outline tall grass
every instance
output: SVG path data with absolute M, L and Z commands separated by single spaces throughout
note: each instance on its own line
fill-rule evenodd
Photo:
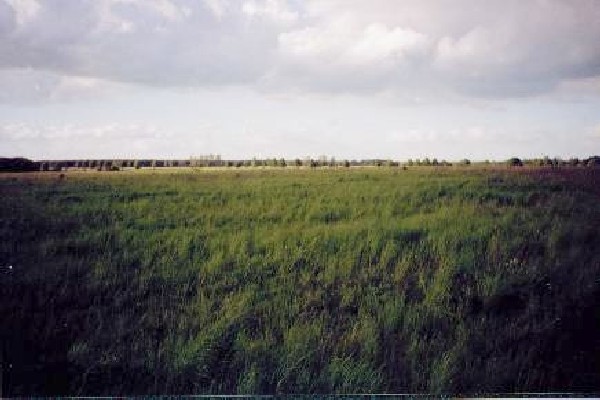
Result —
M 3 391 L 5 395 L 208 393 L 380 393 L 401 392 L 464 393 L 553 391 L 588 392 L 600 389 L 600 250 L 599 172 L 595 170 L 513 172 L 508 170 L 402 170 L 382 169 L 310 171 L 239 171 L 145 174 L 128 173 L 68 174 L 64 180 L 53 175 L 0 177 L 0 260 Z

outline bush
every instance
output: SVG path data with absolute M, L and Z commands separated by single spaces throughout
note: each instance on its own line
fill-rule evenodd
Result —
M 600 156 L 591 156 L 593 157 L 589 157 L 586 162 L 586 166 L 590 167 L 595 166 L 595 167 L 600 166 Z
M 39 169 L 39 164 L 36 163 L 28 159 L 18 157 L 20 158 L 0 158 L 0 171 L 7 172 L 12 172 L 33 171 Z
M 519 158 L 513 157 L 507 161 L 507 164 L 510 166 L 516 166 L 521 167 L 523 166 L 523 162 Z

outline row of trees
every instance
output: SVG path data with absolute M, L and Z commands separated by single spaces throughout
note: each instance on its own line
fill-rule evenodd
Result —
M 0 171 L 60 171 L 66 169 L 95 169 L 99 171 L 114 171 L 129 168 L 196 167 L 308 167 L 314 168 L 323 167 L 341 167 L 364 166 L 389 167 L 402 167 L 425 166 L 446 167 L 455 165 L 468 166 L 472 164 L 471 160 L 464 159 L 454 163 L 443 160 L 439 162 L 437 158 L 409 159 L 406 164 L 388 159 L 346 160 L 338 160 L 332 158 L 321 157 L 317 159 L 310 158 L 287 160 L 283 158 L 277 158 L 236 160 L 206 159 L 170 160 L 145 159 L 111 160 L 73 160 L 51 161 L 34 161 L 24 158 L 0 158 Z M 504 164 L 515 167 L 524 166 L 550 167 L 554 168 L 563 167 L 600 166 L 600 156 L 593 156 L 586 159 L 573 158 L 566 160 L 546 157 L 538 159 L 522 159 L 514 157 L 504 162 L 492 162 L 488 160 L 482 161 L 483 165 L 493 165 Z
M 36 163 L 28 159 L 20 157 L 15 158 L 0 158 L 0 171 L 10 172 L 13 171 L 34 171 L 39 169 L 39 165 Z

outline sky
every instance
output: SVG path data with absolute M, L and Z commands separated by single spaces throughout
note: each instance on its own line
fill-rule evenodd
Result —
M 501 160 L 511 157 L 585 157 L 600 153 L 600 0 L 169 0 L 0 0 L 0 157 L 22 156 L 34 159 L 129 158 L 174 158 L 218 154 L 225 158 L 334 156 L 339 159 L 381 158 L 399 160 L 419 158 Z

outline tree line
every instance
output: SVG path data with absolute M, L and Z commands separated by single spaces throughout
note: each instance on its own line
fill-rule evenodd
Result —
M 60 171 L 70 169 L 89 169 L 101 171 L 118 171 L 124 169 L 183 167 L 199 168 L 204 167 L 228 167 L 232 168 L 251 167 L 308 167 L 312 168 L 327 167 L 358 167 L 362 166 L 385 167 L 417 167 L 422 166 L 449 167 L 454 165 L 467 166 L 474 164 L 471 160 L 465 158 L 457 162 L 451 162 L 435 158 L 409 159 L 405 162 L 401 162 L 388 159 L 338 160 L 334 158 L 319 157 L 318 159 L 308 158 L 300 159 L 268 158 L 260 159 L 256 158 L 239 160 L 224 160 L 219 157 L 195 159 L 125 159 L 49 160 L 35 161 L 22 157 L 14 158 L 0 158 L 0 171 L 5 172 L 36 171 Z M 572 158 L 566 160 L 548 157 L 532 159 L 523 159 L 516 157 L 501 162 L 488 160 L 476 162 L 475 164 L 492 165 L 507 165 L 513 167 L 532 166 L 557 168 L 562 167 L 587 167 L 600 166 L 600 156 L 592 156 L 584 159 Z

